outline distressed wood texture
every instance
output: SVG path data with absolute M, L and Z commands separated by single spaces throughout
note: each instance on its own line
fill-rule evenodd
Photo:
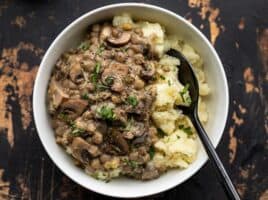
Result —
M 84 189 L 62 174 L 48 157 L 41 144 L 34 125 L 32 114 L 32 90 L 35 77 L 41 59 L 45 51 L 56 36 L 66 25 L 82 14 L 94 8 L 119 1 L 89 0 L 0 0 L 0 140 L 0 199 L 31 199 L 35 200 L 70 199 L 111 199 Z M 210 40 L 218 52 L 223 62 L 228 78 L 231 97 L 229 119 L 221 142 L 217 150 L 241 195 L 246 200 L 268 200 L 268 194 L 268 98 L 268 0 L 238 0 L 234 1 L 206 0 L 160 0 L 156 1 L 148 0 L 143 2 L 150 3 L 162 6 L 182 15 L 199 28 Z M 210 200 L 214 199 L 222 200 L 226 198 L 212 171 L 212 166 L 208 162 L 196 175 L 182 185 L 171 190 L 145 199 L 161 199 Z

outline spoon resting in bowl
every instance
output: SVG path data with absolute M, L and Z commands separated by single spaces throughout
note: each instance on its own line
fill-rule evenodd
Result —
M 189 117 L 198 134 L 201 141 L 205 149 L 212 164 L 218 175 L 219 180 L 223 186 L 230 200 L 241 200 L 234 186 L 223 165 L 217 154 L 215 149 L 200 121 L 198 115 L 198 107 L 199 91 L 199 87 L 198 82 L 191 65 L 183 55 L 177 50 L 171 49 L 166 53 L 170 56 L 178 58 L 180 62 L 178 77 L 179 81 L 184 85 L 189 84 L 189 91 L 191 99 L 192 100 L 190 106 L 177 106 L 185 115 Z

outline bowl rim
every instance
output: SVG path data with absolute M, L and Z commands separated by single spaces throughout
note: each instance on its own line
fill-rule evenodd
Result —
M 225 98 L 226 106 L 224 113 L 223 121 L 221 130 L 219 130 L 219 135 L 214 142 L 214 147 L 216 148 L 222 138 L 228 117 L 230 100 L 229 89 L 226 74 L 222 63 L 216 51 L 212 45 L 203 33 L 199 29 L 189 22 L 184 18 L 178 14 L 174 12 L 164 8 L 158 6 L 145 3 L 115 3 L 102 6 L 94 9 L 81 15 L 64 28 L 57 36 L 50 45 L 45 54 L 42 60 L 36 76 L 35 82 L 33 90 L 33 116 L 38 135 L 44 148 L 47 153 L 49 157 L 58 168 L 67 176 L 76 183 L 87 189 L 107 196 L 123 198 L 136 198 L 148 196 L 166 191 L 179 185 L 189 179 L 201 169 L 208 160 L 207 154 L 205 159 L 201 160 L 196 168 L 187 176 L 180 180 L 175 184 L 171 184 L 165 187 L 161 187 L 158 191 L 153 191 L 151 190 L 145 193 L 141 194 L 130 195 L 126 194 L 114 193 L 109 193 L 105 191 L 95 188 L 94 189 L 82 184 L 79 180 L 79 178 L 73 177 L 67 174 L 67 172 L 58 162 L 56 157 L 52 153 L 49 149 L 46 143 L 45 138 L 41 133 L 42 131 L 37 124 L 41 123 L 36 110 L 38 110 L 38 88 L 42 85 L 39 80 L 42 75 L 41 70 L 44 66 L 45 61 L 49 58 L 48 56 L 50 51 L 55 48 L 55 45 L 60 38 L 67 32 L 75 26 L 78 22 L 82 21 L 89 16 L 102 11 L 111 9 L 115 7 L 143 7 L 165 13 L 179 20 L 195 32 L 206 44 L 216 60 L 219 65 L 219 69 L 223 79 L 223 86 L 226 94 Z

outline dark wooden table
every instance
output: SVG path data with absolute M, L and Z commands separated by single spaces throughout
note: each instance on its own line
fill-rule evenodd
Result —
M 119 1 L 87 0 L 0 0 L 0 125 L 0 199 L 30 199 L 37 200 L 68 199 L 72 200 L 81 199 L 111 199 L 85 189 L 76 184 L 67 177 L 63 175 L 48 157 L 38 137 L 32 117 L 32 90 L 38 66 L 46 49 L 62 29 L 80 15 L 94 8 Z M 268 200 L 268 0 L 178 0 L 148 0 L 143 2 L 159 5 L 169 9 L 185 17 L 195 25 L 208 37 L 215 47 L 224 65 L 228 78 L 231 96 L 229 118 L 222 140 L 217 150 L 241 195 L 246 200 Z M 195 176 L 180 186 L 163 193 L 145 199 L 156 199 L 211 200 L 227 200 L 220 186 L 217 182 L 210 163 L 207 163 Z

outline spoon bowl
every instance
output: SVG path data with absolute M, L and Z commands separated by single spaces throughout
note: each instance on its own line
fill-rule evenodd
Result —
M 191 103 L 190 106 L 178 106 L 178 108 L 182 110 L 183 114 L 187 115 L 191 120 L 209 157 L 221 183 L 229 199 L 234 200 L 240 200 L 238 193 L 235 188 L 222 163 L 216 152 L 216 151 L 201 123 L 198 116 L 198 109 L 199 87 L 198 82 L 192 67 L 185 57 L 178 51 L 173 48 L 166 53 L 170 56 L 178 58 L 180 62 L 178 77 L 179 81 L 184 85 L 189 84 L 189 91 L 191 99 Z

